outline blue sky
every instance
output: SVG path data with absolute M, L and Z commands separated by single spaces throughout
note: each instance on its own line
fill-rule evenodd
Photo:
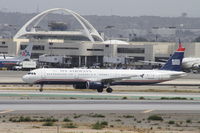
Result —
M 40 12 L 45 10 L 47 9 L 59 7 L 60 8 L 67 8 L 79 13 L 82 15 L 109 15 L 130 16 L 152 15 L 155 16 L 169 16 L 174 17 L 179 16 L 184 12 L 185 12 L 191 17 L 200 17 L 200 0 L 0 0 L 0 9 L 1 11 L 14 12 L 26 12 L 24 13 L 36 12 L 38 8 Z

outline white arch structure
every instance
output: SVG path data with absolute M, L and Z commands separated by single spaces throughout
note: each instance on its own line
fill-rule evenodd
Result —
M 35 23 L 33 27 L 35 27 L 37 26 L 44 17 L 50 13 L 57 11 L 63 11 L 70 14 L 80 23 L 84 30 L 85 31 L 81 31 L 81 34 L 86 37 L 88 37 L 90 41 L 95 42 L 94 36 L 95 37 L 99 40 L 101 41 L 105 41 L 103 39 L 94 27 L 84 18 L 77 13 L 68 9 L 60 8 L 53 8 L 55 9 L 50 9 L 43 12 L 37 15 L 31 19 L 18 31 L 14 37 L 14 39 L 17 39 L 21 37 L 22 36 L 26 35 L 30 33 L 36 33 L 38 32 L 34 30 L 36 29 L 34 28 L 30 31 L 27 31 L 27 27 L 35 21 Z

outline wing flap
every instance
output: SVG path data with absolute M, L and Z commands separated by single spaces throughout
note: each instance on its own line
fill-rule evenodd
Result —
M 119 77 L 109 78 L 101 79 L 101 82 L 105 83 L 109 83 L 116 82 L 118 81 L 131 79 L 133 77 L 137 77 L 137 75 L 133 75 L 124 77 Z
M 106 84 L 119 81 L 123 80 L 127 80 L 132 78 L 133 77 L 137 77 L 137 75 L 133 75 L 129 76 L 117 77 L 103 78 L 99 79 L 101 78 L 87 78 L 88 81 L 98 82 L 102 82 L 102 83 Z

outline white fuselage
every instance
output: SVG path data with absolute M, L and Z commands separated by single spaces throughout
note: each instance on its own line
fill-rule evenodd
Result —
M 3 57 L 5 56 L 0 56 L 0 59 L 13 59 L 14 57 L 9 56 Z
M 62 83 L 66 83 L 73 84 L 77 82 L 99 82 L 108 81 L 106 80 L 112 81 L 112 84 L 132 85 L 143 84 L 149 84 L 162 82 L 179 78 L 185 75 L 185 73 L 183 72 L 170 71 L 160 70 L 134 70 L 114 69 L 59 69 L 41 68 L 43 69 L 38 69 L 34 70 L 23 76 L 23 79 L 26 83 L 35 84 Z
M 188 57 L 189 58 L 184 58 L 182 62 L 183 69 L 184 68 L 186 69 L 191 68 L 199 68 L 200 66 L 200 58 L 196 58 Z

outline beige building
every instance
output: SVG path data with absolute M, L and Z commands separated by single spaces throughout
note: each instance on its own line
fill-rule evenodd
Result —
M 55 55 L 71 57 L 71 67 L 90 66 L 96 63 L 100 63 L 102 65 L 105 63 L 104 58 L 106 57 L 111 59 L 118 58 L 123 58 L 127 64 L 132 62 L 133 63 L 141 60 L 152 61 L 159 61 L 159 59 L 167 59 L 179 45 L 175 43 L 161 42 L 128 42 L 117 40 L 110 40 L 104 41 L 104 37 L 100 35 L 94 27 L 86 20 L 78 14 L 68 9 L 57 8 L 45 11 L 37 15 L 27 22 L 17 33 L 13 39 L 0 39 L 0 53 L 4 54 L 13 55 L 17 55 L 22 50 L 30 43 L 34 43 L 32 54 L 32 58 L 36 59 L 41 55 L 45 54 L 50 55 Z M 68 13 L 75 17 L 75 19 L 79 22 L 83 29 L 78 29 L 74 31 L 39 31 L 35 28 L 46 15 L 55 11 L 60 11 L 60 10 Z M 188 44 L 183 44 L 186 48 L 186 57 L 200 57 L 200 53 L 198 50 L 200 47 L 200 43 L 192 43 Z M 28 27 L 31 30 L 27 30 Z M 30 28 L 31 24 L 33 26 Z
M 0 39 L 0 54 L 16 55 L 28 45 L 29 42 L 34 44 L 32 54 L 32 58 L 36 59 L 41 55 L 45 54 L 52 55 L 68 56 L 72 57 L 73 66 L 90 66 L 95 63 L 99 63 L 104 64 L 104 57 L 118 57 L 127 59 L 131 59 L 136 62 L 139 60 L 154 61 L 159 61 L 159 59 L 167 59 L 179 45 L 175 43 L 157 42 L 131 42 L 128 44 L 119 44 L 109 43 L 95 42 L 95 43 L 88 41 L 81 41 L 47 40 L 30 39 L 28 43 L 26 40 L 21 39 L 20 42 L 16 42 L 11 39 Z M 187 44 L 183 44 L 186 48 L 185 57 L 200 57 L 200 53 L 199 51 L 200 47 L 200 43 L 189 43 Z M 16 50 L 19 43 L 19 51 Z

